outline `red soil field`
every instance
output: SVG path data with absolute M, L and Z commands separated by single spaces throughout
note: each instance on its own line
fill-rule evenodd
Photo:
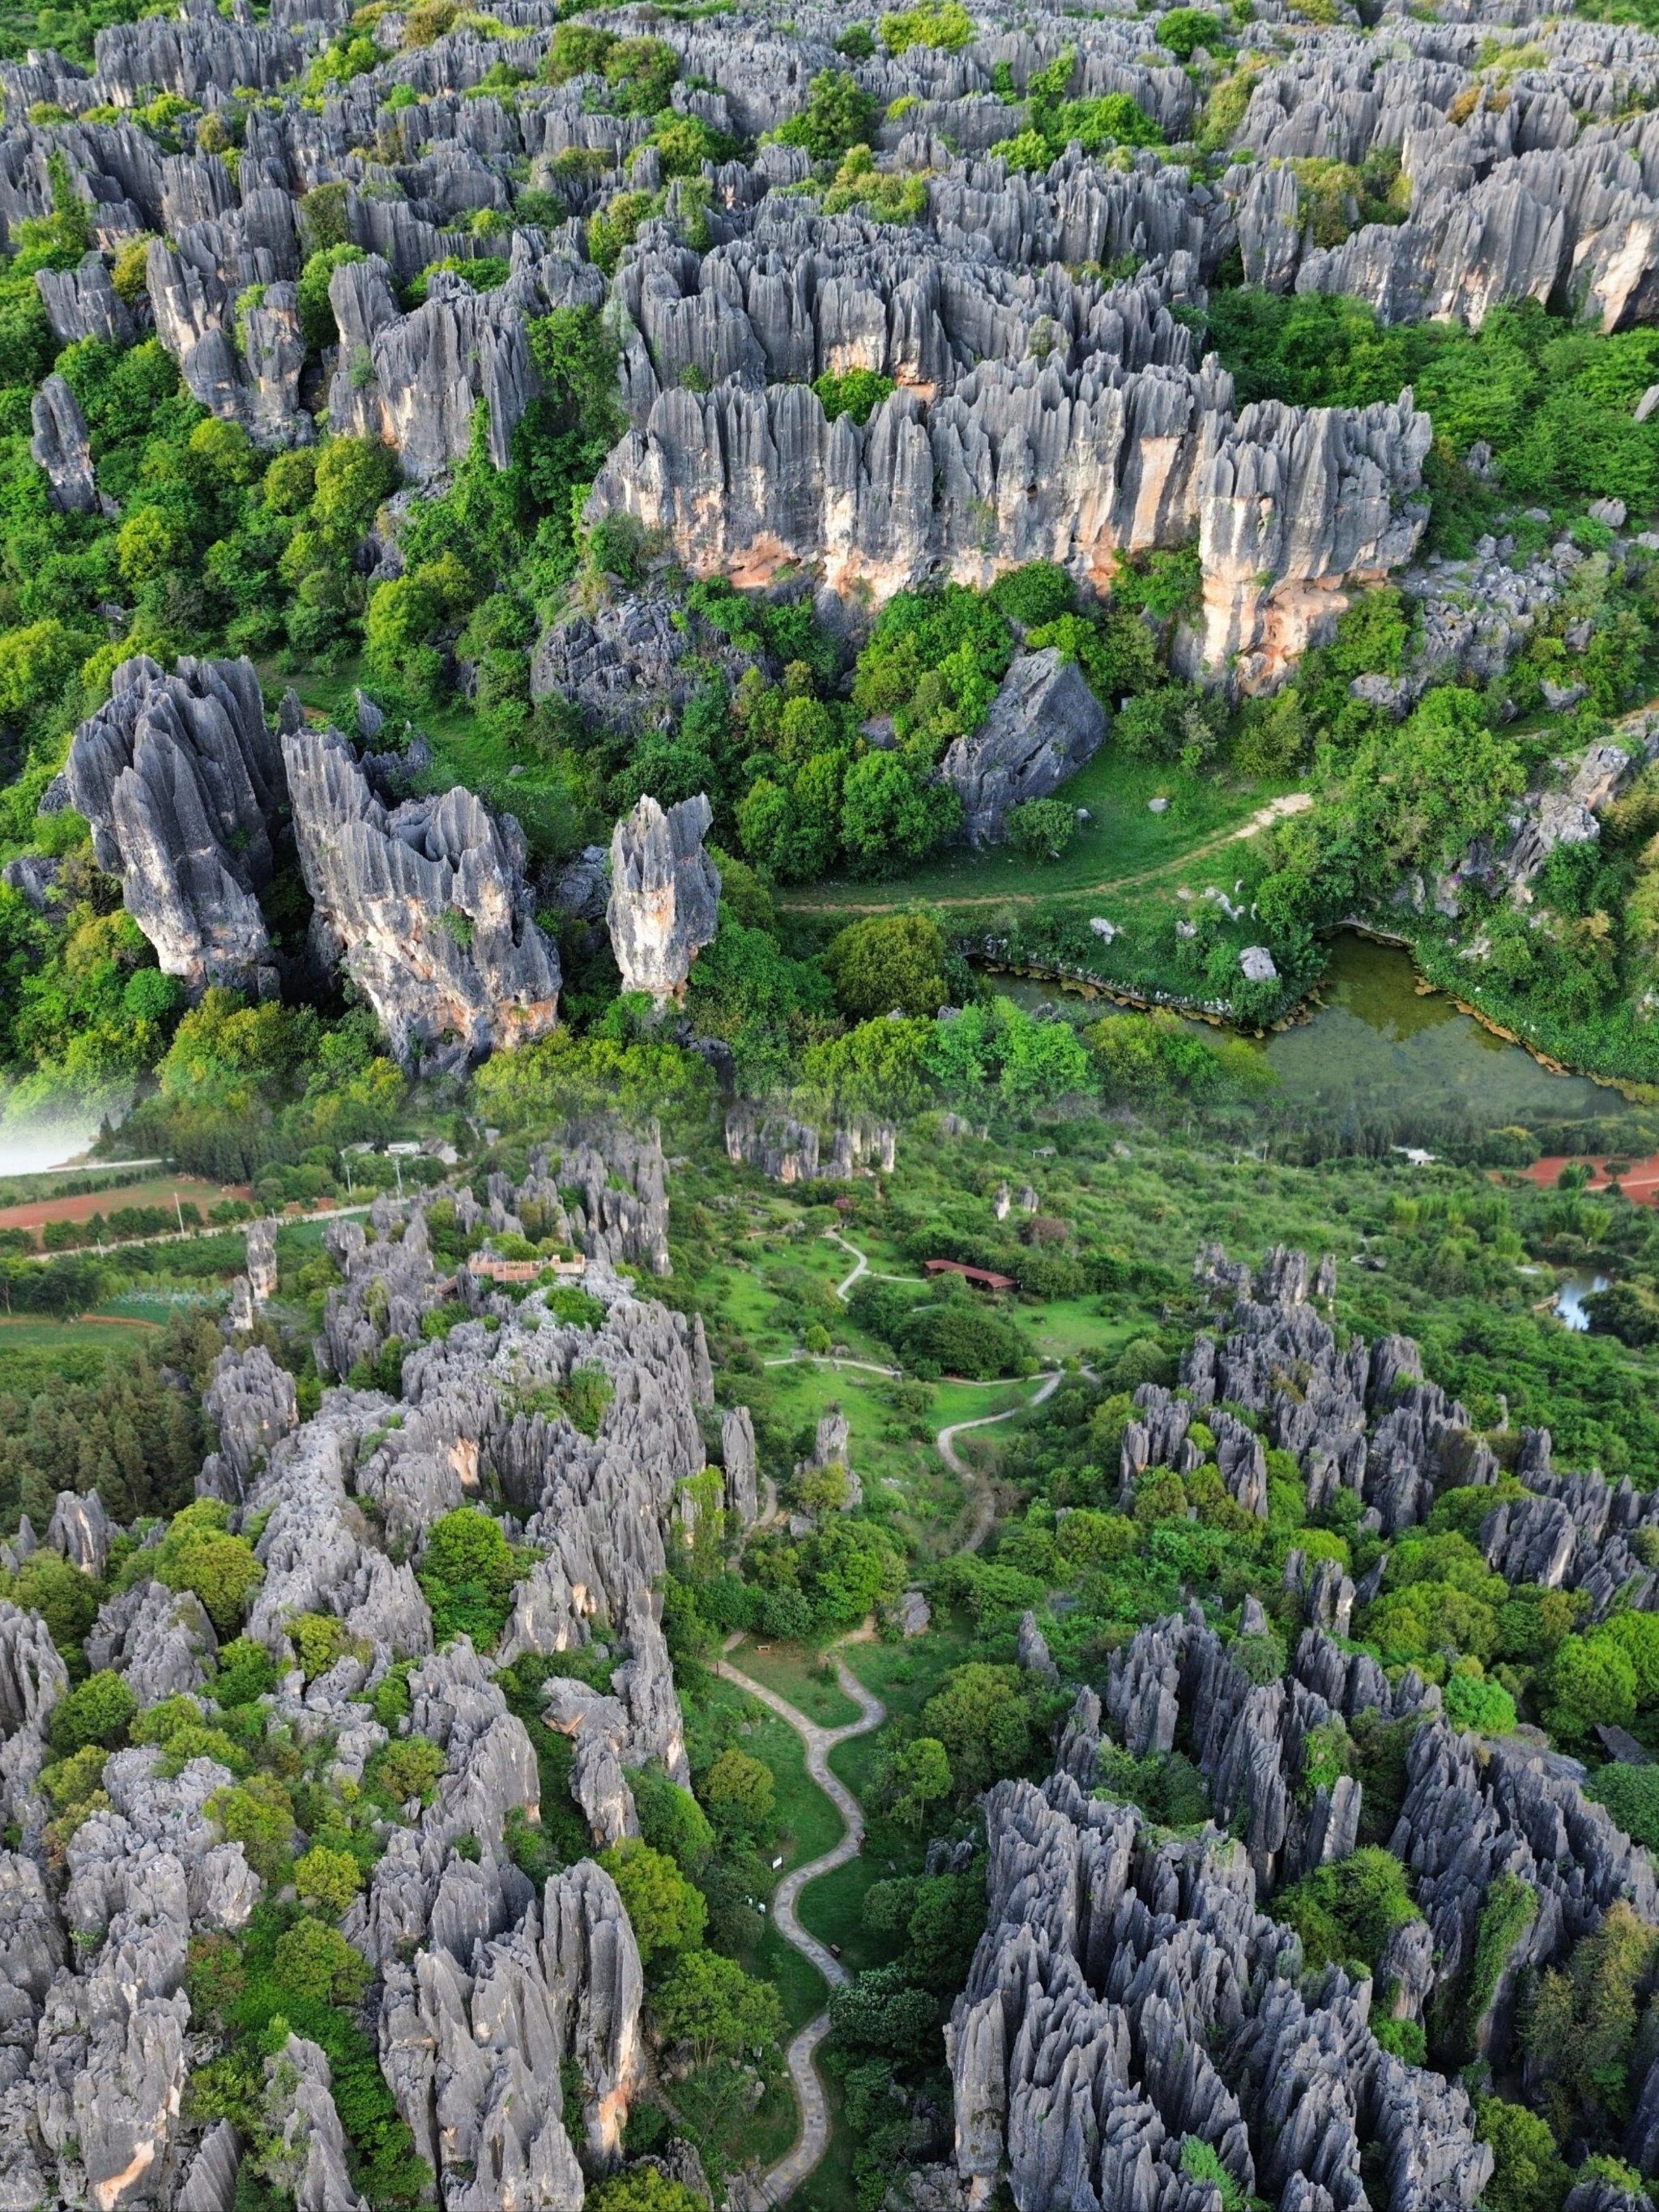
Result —
M 1551 1156 L 1543 1158 L 1522 1172 L 1541 1188 L 1554 1188 L 1563 1169 L 1569 1165 L 1589 1166 L 1592 1171 L 1587 1189 L 1606 1188 L 1612 1179 L 1605 1173 L 1608 1159 L 1626 1164 L 1627 1171 L 1615 1178 L 1627 1197 L 1636 1203 L 1655 1203 L 1659 1197 L 1659 1154 L 1626 1162 L 1626 1156 L 1613 1154 L 1593 1158 L 1589 1156 Z
M 142 1182 L 71 1196 L 49 1198 L 0 1208 L 0 1227 L 38 1229 L 51 1220 L 85 1222 L 99 1212 L 106 1218 L 114 1211 L 131 1206 L 172 1207 L 175 1193 L 180 1200 L 196 1204 L 205 1219 L 210 1206 L 232 1198 L 252 1201 L 248 1185 L 222 1186 L 183 1175 L 175 1178 L 149 1177 Z

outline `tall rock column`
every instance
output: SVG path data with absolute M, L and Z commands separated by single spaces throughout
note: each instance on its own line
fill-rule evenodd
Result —
M 271 994 L 278 981 L 257 894 L 272 877 L 274 830 L 288 794 L 282 757 L 264 719 L 258 679 L 251 661 L 179 659 L 171 678 L 149 656 L 137 656 L 114 670 L 110 702 L 76 732 L 65 769 L 70 802 L 88 819 L 97 864 L 121 878 L 125 907 L 155 949 L 162 972 L 179 977 L 195 998 L 213 984 Z
M 524 872 L 523 836 L 511 816 L 497 820 L 474 794 L 460 787 L 386 811 L 374 796 L 362 768 L 338 732 L 300 730 L 283 738 L 300 863 L 314 904 L 313 955 L 340 959 L 373 1005 L 398 1058 L 430 1068 L 461 1068 L 495 1048 L 533 1041 L 556 1027 L 561 975 L 557 951 L 536 924 Z
M 720 875 L 703 849 L 702 840 L 713 821 L 708 797 L 700 793 L 665 811 L 654 798 L 646 793 L 615 829 L 611 848 L 611 890 L 607 908 L 608 927 L 624 991 L 648 992 L 659 1006 L 683 997 L 692 960 L 716 933 Z

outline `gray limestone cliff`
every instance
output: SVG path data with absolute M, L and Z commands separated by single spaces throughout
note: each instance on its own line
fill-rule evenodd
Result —
M 647 992 L 659 1006 L 683 996 L 693 959 L 716 933 L 720 879 L 719 872 L 703 850 L 702 841 L 714 819 L 709 801 L 701 794 L 665 809 L 646 793 L 613 830 L 607 923 L 624 991 Z
M 313 945 L 326 967 L 341 961 L 374 1008 L 398 1058 L 430 1069 L 465 1066 L 497 1047 L 530 1042 L 555 1027 L 561 977 L 556 951 L 538 927 L 523 873 L 526 848 L 512 817 L 495 818 L 473 793 L 459 787 L 437 798 L 408 800 L 389 811 L 377 800 L 349 747 L 337 732 L 300 731 L 283 742 L 301 866 L 313 902 Z
M 194 997 L 214 983 L 260 994 L 276 989 L 276 969 L 258 896 L 274 870 L 273 839 L 288 788 L 277 739 L 266 723 L 257 675 L 250 661 L 179 659 L 171 677 L 146 655 L 115 668 L 109 702 L 76 731 L 65 769 L 70 800 L 89 820 L 97 863 L 121 878 L 125 904 L 155 949 L 161 970 L 179 978 Z

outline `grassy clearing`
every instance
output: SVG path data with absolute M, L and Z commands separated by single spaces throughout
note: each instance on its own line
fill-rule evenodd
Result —
M 833 1676 L 821 1671 L 825 1663 L 821 1653 L 811 1647 L 780 1642 L 761 1644 L 747 1639 L 731 1654 L 734 1665 L 789 1702 L 810 1719 L 828 1729 L 847 1725 L 859 1719 L 858 1706 L 841 1691 Z M 841 1832 L 839 1815 L 809 1778 L 806 1784 L 824 1806 L 834 1825 L 820 1849 L 830 1849 Z M 804 1753 L 799 1737 L 780 1720 L 773 1723 L 788 1737 L 802 1763 L 800 1771 L 805 1778 Z
M 877 883 L 830 879 L 786 895 L 781 903 L 798 911 L 878 911 L 922 903 L 994 906 L 1005 902 L 1024 905 L 1148 874 L 1174 871 L 1203 848 L 1241 829 L 1258 809 L 1295 787 L 1285 781 L 1235 782 L 1218 776 L 1186 774 L 1176 766 L 1127 760 L 1109 748 L 1064 787 L 1066 799 L 1089 810 L 1091 817 L 1060 860 L 1036 870 L 1029 859 L 1005 848 L 978 853 L 954 848 L 902 877 Z M 1168 811 L 1154 815 L 1148 802 L 1168 798 Z
M 838 1947 L 848 1971 L 860 1971 L 893 1956 L 892 1945 L 864 1927 L 863 1900 L 872 1885 L 893 1875 L 921 1871 L 925 1854 L 925 1838 L 901 1827 L 876 1808 L 872 1787 L 879 1759 L 878 1731 L 848 1740 L 830 1753 L 830 1767 L 860 1802 L 867 1821 L 865 1849 L 856 1858 L 806 1887 L 799 1903 L 802 1923 L 823 1942 Z M 890 1717 L 915 1717 L 951 1668 L 977 1655 L 972 1633 L 953 1623 L 902 1643 L 862 1643 L 842 1646 L 842 1656 L 861 1682 L 882 1699 Z
M 86 1319 L 63 1322 L 32 1318 L 10 1320 L 0 1316 L 0 1393 L 29 1397 L 65 1383 L 94 1383 L 102 1378 L 108 1357 L 131 1358 L 143 1343 L 152 1340 L 152 1324 Z

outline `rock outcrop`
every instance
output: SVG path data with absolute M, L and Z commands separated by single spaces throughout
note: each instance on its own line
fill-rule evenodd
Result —
M 1056 647 L 1016 656 L 981 727 L 953 741 L 940 763 L 939 775 L 962 796 L 963 834 L 975 847 L 998 842 L 1006 835 L 1008 811 L 1024 801 L 1048 797 L 1097 752 L 1106 734 L 1106 715 L 1076 662 L 1065 659 Z
M 70 800 L 88 820 L 98 865 L 121 878 L 125 906 L 154 945 L 162 972 L 179 977 L 194 997 L 216 984 L 257 994 L 274 993 L 278 980 L 258 895 L 271 878 L 278 817 L 288 797 L 284 765 L 276 738 L 266 723 L 258 678 L 251 661 L 179 659 L 172 677 L 146 655 L 115 668 L 109 702 L 76 731 L 65 769 Z
M 374 796 L 348 744 L 337 732 L 300 730 L 284 737 L 283 750 L 301 866 L 313 902 L 313 946 L 329 967 L 340 960 L 374 1008 L 393 1051 L 407 1065 L 440 1070 L 463 1067 L 498 1047 L 531 1042 L 555 1027 L 561 977 L 556 950 L 537 926 L 524 877 L 525 847 L 512 817 L 495 818 L 473 793 L 459 786 L 439 798 L 407 800 L 389 812 Z
M 659 1006 L 682 997 L 696 954 L 714 939 L 717 926 L 720 878 L 702 844 L 714 817 L 708 800 L 699 794 L 665 810 L 647 793 L 613 830 L 607 923 L 624 991 L 647 992 Z
M 73 390 L 61 375 L 54 374 L 46 379 L 32 400 L 32 456 L 48 477 L 52 506 L 63 513 L 93 514 L 100 511 L 100 502 L 96 486 L 88 427 Z
M 823 1179 L 843 1181 L 862 1175 L 892 1171 L 896 1152 L 896 1129 L 890 1124 L 861 1121 L 832 1130 L 827 1153 L 818 1128 L 781 1110 L 769 1109 L 740 1100 L 726 1115 L 725 1133 L 727 1157 L 734 1165 L 745 1165 L 785 1184 Z
M 946 2033 L 956 2104 L 955 2166 L 973 2202 L 1005 2176 L 1020 2212 L 1058 2212 L 1083 2202 L 1144 2210 L 1214 2203 L 1212 2186 L 1185 2179 L 1185 2143 L 1194 2136 L 1212 2149 L 1237 2191 L 1302 2208 L 1366 2204 L 1360 2160 L 1377 2162 L 1397 2212 L 1445 2212 L 1474 2207 L 1492 2170 L 1492 2153 L 1475 2141 L 1466 2093 L 1382 2050 L 1367 2024 L 1371 1988 L 1333 1968 L 1299 1987 L 1300 1942 L 1261 1911 L 1244 1849 L 1211 1827 L 1196 1838 L 1152 1832 L 1134 1807 L 1091 1797 L 1064 1769 L 1045 1784 L 999 1783 L 987 1799 L 988 1922 Z

